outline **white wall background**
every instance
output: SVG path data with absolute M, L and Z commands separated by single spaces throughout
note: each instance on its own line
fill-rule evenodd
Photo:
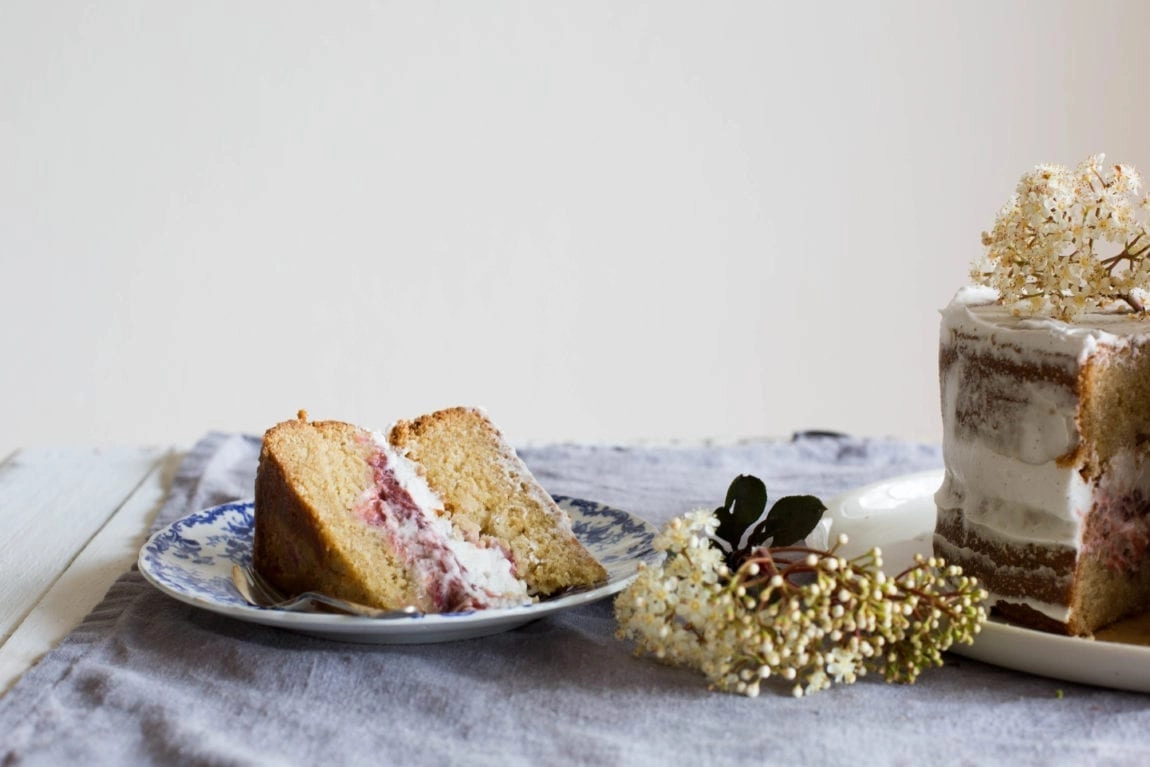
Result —
M 57 2 L 3 0 L 0 7 L 0 450 L 52 442 L 189 444 L 208 429 L 260 431 L 300 409 L 374 426 L 451 403 L 484 404 L 514 441 L 625 441 L 780 435 L 808 427 L 936 441 L 939 436 L 936 384 L 937 311 L 965 279 L 980 238 L 1022 171 L 1041 161 L 1074 163 L 1096 150 L 1150 172 L 1150 99 L 1147 95 L 1149 2 L 745 2 L 389 3 L 262 0 Z

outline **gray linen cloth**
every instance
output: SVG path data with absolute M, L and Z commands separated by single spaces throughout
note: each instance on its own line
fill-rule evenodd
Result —
M 205 765 L 320 764 L 789 764 L 1146 764 L 1150 753 L 1150 697 L 1045 679 L 950 656 L 945 667 L 926 672 L 914 686 L 890 685 L 871 677 L 801 699 L 768 689 L 757 700 L 708 691 L 702 675 L 633 656 L 628 645 L 614 638 L 615 624 L 609 600 L 546 618 L 500 635 L 451 643 L 413 646 L 371 646 L 320 640 L 218 616 L 178 602 L 151 588 L 134 569 L 119 579 L 96 610 L 0 701 L 0 764 L 201 764 Z M 772 495 L 811 493 L 826 497 L 869 482 L 941 465 L 938 448 L 891 441 L 812 435 L 783 441 L 683 447 L 544 446 L 520 451 L 542 484 L 552 492 L 601 501 L 644 517 L 657 525 L 691 508 L 717 506 L 735 474 L 752 473 L 764 478 Z M 251 496 L 258 441 L 241 435 L 210 434 L 197 445 L 182 465 L 157 525 L 211 504 Z

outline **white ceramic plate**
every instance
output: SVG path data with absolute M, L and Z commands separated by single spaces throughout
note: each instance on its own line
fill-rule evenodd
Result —
M 393 619 L 382 619 L 322 613 L 299 613 L 251 606 L 239 595 L 231 581 L 232 564 L 248 565 L 252 562 L 253 504 L 249 501 L 226 504 L 191 514 L 157 531 L 142 547 L 137 563 L 144 577 L 163 592 L 188 604 L 238 619 L 287 629 L 328 639 L 380 644 L 431 643 L 478 637 L 502 632 L 554 613 L 602 599 L 623 589 L 635 577 L 639 562 L 655 563 L 661 556 L 650 547 L 656 531 L 649 523 L 628 513 L 590 501 L 556 496 L 556 502 L 570 514 L 575 534 L 608 572 L 608 582 L 599 587 L 518 607 Z
M 1023 628 L 992 620 L 987 623 L 972 645 L 954 645 L 950 651 L 984 662 L 1061 680 L 1150 693 L 1150 646 L 1055 635 Z M 850 540 L 844 551 L 849 557 L 875 546 L 882 548 L 885 572 L 898 572 L 911 563 L 915 553 L 931 554 L 936 511 L 932 495 L 941 485 L 943 472 L 939 470 L 905 476 L 867 486 L 835 498 L 828 505 L 832 537 L 845 532 Z

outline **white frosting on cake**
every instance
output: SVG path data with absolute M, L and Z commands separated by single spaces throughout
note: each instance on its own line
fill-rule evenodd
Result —
M 1091 504 L 1091 489 L 1072 465 L 1058 466 L 1054 460 L 1073 451 L 1079 440 L 1076 422 L 1078 399 L 1064 387 L 1048 381 L 1016 381 L 1018 406 L 1010 413 L 1015 432 L 1009 439 L 996 429 L 997 443 L 992 447 L 976 432 L 961 428 L 957 422 L 964 361 L 956 361 L 946 372 L 942 383 L 944 451 L 948 475 L 935 500 L 941 508 L 963 508 L 968 520 L 981 525 L 985 534 L 1005 541 L 1038 541 L 1077 546 L 1081 543 L 1081 519 Z M 944 349 L 952 345 L 955 333 L 963 336 L 964 349 L 1013 364 L 1033 363 L 1037 359 L 1073 374 L 1081 362 L 1097 349 L 1098 335 L 1052 320 L 1021 320 L 994 303 L 998 294 L 992 288 L 973 286 L 961 289 L 943 313 L 941 344 Z
M 1110 312 L 1086 313 L 1072 323 L 1046 317 L 1032 317 L 1016 314 L 1010 307 L 997 303 L 998 291 L 987 286 L 966 286 L 958 291 L 950 303 L 942 312 L 944 342 L 948 340 L 948 328 L 974 335 L 984 335 L 996 342 L 1017 345 L 1017 350 L 1000 349 L 1000 353 L 1022 360 L 1031 360 L 1033 353 L 1066 356 L 1080 364 L 1101 347 L 1121 348 L 1133 341 L 1143 342 L 1150 337 L 1145 319 L 1134 313 Z
M 934 498 L 940 508 L 963 508 L 967 524 L 977 524 L 985 537 L 1006 541 L 1035 542 L 1076 547 L 1081 544 L 1081 521 L 1092 505 L 1092 488 L 1075 469 L 1059 467 L 1053 462 L 1035 465 L 1004 456 L 977 444 L 955 443 L 947 455 L 948 470 L 943 484 Z

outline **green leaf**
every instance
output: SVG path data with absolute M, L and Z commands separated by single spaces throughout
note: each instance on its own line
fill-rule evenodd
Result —
M 767 539 L 771 539 L 771 546 L 777 547 L 794 545 L 807 537 L 817 526 L 826 508 L 819 498 L 811 495 L 796 495 L 781 498 L 775 503 L 764 521 L 755 528 L 748 543 L 748 548 L 764 544 Z
M 747 553 L 760 546 L 764 545 L 774 537 L 779 527 L 779 518 L 771 519 L 768 514 L 768 518 L 764 520 L 752 530 L 748 537 L 745 549 Z
M 766 507 L 767 491 L 764 483 L 759 479 L 751 475 L 738 475 L 728 488 L 724 506 L 716 509 L 715 514 L 718 524 L 716 535 L 728 544 L 730 551 L 738 550 L 745 531 L 759 519 Z

